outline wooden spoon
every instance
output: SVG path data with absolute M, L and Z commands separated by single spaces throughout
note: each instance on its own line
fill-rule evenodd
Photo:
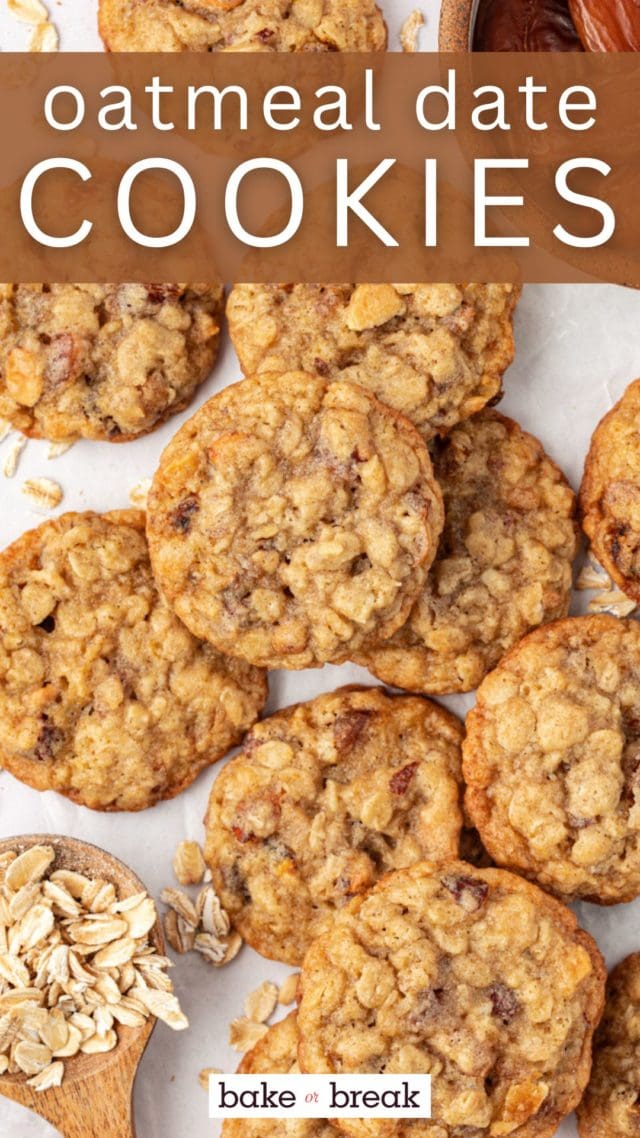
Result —
M 118 1044 L 111 1052 L 92 1055 L 79 1054 L 65 1061 L 65 1073 L 61 1086 L 39 1091 L 27 1085 L 25 1074 L 0 1076 L 0 1094 L 25 1106 L 49 1121 L 66 1138 L 135 1138 L 135 1127 L 132 1110 L 132 1092 L 138 1066 L 156 1022 L 151 1016 L 142 1026 L 134 1028 L 117 1025 Z M 146 889 L 131 869 L 102 849 L 69 837 L 40 834 L 0 840 L 0 854 L 10 850 L 21 852 L 35 844 L 52 846 L 56 852 L 55 867 L 77 871 L 93 878 L 106 879 L 115 885 L 120 899 Z M 160 954 L 164 949 L 160 924 L 156 922 L 149 934 L 149 940 Z

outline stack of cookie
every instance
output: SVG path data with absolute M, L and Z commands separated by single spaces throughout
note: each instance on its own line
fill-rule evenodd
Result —
M 567 618 L 577 537 L 575 498 L 566 480 L 537 440 L 492 408 L 513 353 L 512 321 L 518 290 L 494 284 L 329 286 L 235 286 L 228 303 L 230 331 L 247 376 L 208 400 L 179 430 L 160 457 L 145 516 L 137 511 L 67 514 L 26 534 L 0 556 L 0 718 L 3 767 L 37 789 L 53 789 L 93 809 L 139 810 L 179 792 L 244 738 L 242 749 L 215 779 L 206 818 L 206 856 L 222 903 L 245 941 L 267 957 L 302 967 L 298 1012 L 276 1026 L 243 1062 L 243 1071 L 428 1073 L 433 1075 L 433 1119 L 422 1122 L 339 1121 L 353 1138 L 549 1137 L 586 1092 L 592 1040 L 604 1003 L 604 966 L 597 948 L 566 907 L 566 901 L 625 902 L 640 895 L 640 632 L 636 623 L 604 615 Z M 223 301 L 221 290 L 205 285 L 13 286 L 0 296 L 0 414 L 26 433 L 57 439 L 78 436 L 122 441 L 143 434 L 186 405 L 216 357 Z M 613 578 L 633 594 L 639 545 L 634 478 L 635 386 L 595 434 L 581 497 L 585 529 Z M 615 973 L 579 1123 L 586 1138 L 637 1133 L 640 992 L 636 957 Z M 267 669 L 298 669 L 358 661 L 405 695 L 352 685 L 259 719 L 267 698 Z M 466 726 L 427 697 L 479 689 Z M 297 1123 L 297 1131 L 333 1133 L 332 1123 Z M 241 1132 L 261 1136 L 267 1124 L 255 1121 Z

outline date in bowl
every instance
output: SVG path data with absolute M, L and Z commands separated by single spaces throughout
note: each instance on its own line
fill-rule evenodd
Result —
M 441 51 L 640 51 L 640 0 L 442 0 L 439 33 L 439 47 Z

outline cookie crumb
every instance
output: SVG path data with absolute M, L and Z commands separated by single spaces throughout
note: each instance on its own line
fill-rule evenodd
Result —
M 193 841 L 183 840 L 178 845 L 175 852 L 173 863 L 174 874 L 178 882 L 184 886 L 200 884 L 203 878 L 206 866 L 201 848 L 197 842 Z M 133 490 L 129 497 L 133 502 Z
M 294 972 L 289 975 L 280 988 L 278 996 L 278 1002 L 284 1006 L 289 1006 L 296 1001 L 299 978 L 300 973 Z
M 5 460 L 3 467 L 3 473 L 6 478 L 11 478 L 15 475 L 22 452 L 26 446 L 27 442 L 27 438 L 19 438 L 14 443 Z
M 201 1070 L 198 1075 L 198 1080 L 201 1087 L 207 1092 L 209 1088 L 209 1075 L 219 1075 L 224 1073 L 219 1067 L 206 1067 Z
M 142 509 L 146 509 L 148 495 L 151 487 L 151 478 L 144 478 L 132 486 L 129 492 L 129 501 L 135 506 Z
M 246 997 L 244 1006 L 246 1015 L 250 1020 L 263 1024 L 269 1020 L 276 1008 L 278 1001 L 278 988 L 273 982 L 265 981 Z
M 34 479 L 28 479 L 23 482 L 21 489 L 23 494 L 30 499 L 33 507 L 45 512 L 56 508 L 61 502 L 63 498 L 63 489 L 56 481 L 43 477 Z
M 419 37 L 420 30 L 425 24 L 424 14 L 418 9 L 414 9 L 403 23 L 400 33 L 400 42 L 403 52 L 408 53 L 414 53 L 418 51 Z

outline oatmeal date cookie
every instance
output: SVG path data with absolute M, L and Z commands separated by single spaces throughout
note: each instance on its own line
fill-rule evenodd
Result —
M 405 621 L 434 556 L 443 522 L 442 501 L 425 444 L 413 426 L 362 388 L 347 383 L 329 383 L 300 371 L 277 375 L 265 374 L 234 384 L 209 401 L 180 430 L 162 455 L 149 498 L 148 530 L 153 567 L 162 590 L 191 632 L 225 652 L 266 667 L 300 668 L 347 660 L 373 632 L 384 639 Z
M 640 624 L 603 614 L 565 619 L 530 633 L 509 653 L 479 688 L 476 705 L 467 718 L 467 734 L 463 746 L 463 771 L 467 788 L 465 806 L 487 850 L 497 863 L 522 873 L 561 896 L 607 904 L 629 901 L 640 893 Z
M 99 30 L 106 47 L 110 51 L 152 51 L 157 52 L 208 51 L 291 52 L 325 51 L 372 52 L 385 50 L 387 39 L 386 25 L 379 9 L 372 0 L 263 0 L 144 0 L 99 0 Z
M 546 455 L 539 441 L 497 412 L 486 410 L 454 428 L 448 438 L 432 443 L 433 468 L 445 501 L 445 523 L 436 559 L 406 624 L 388 641 L 367 643 L 356 659 L 382 681 L 411 691 L 439 694 L 471 691 L 519 639 L 532 628 L 567 614 L 577 540 L 574 494 L 558 467 Z
M 218 350 L 224 298 L 222 286 L 201 284 L 1 284 L 0 289 L 0 416 L 28 436 L 59 440 L 85 438 L 122 442 L 144 435 L 187 406 L 213 366 Z
M 278 712 L 256 725 L 245 739 L 243 749 L 219 774 L 212 790 L 206 822 L 207 836 L 205 853 L 221 903 L 246 941 L 265 956 L 298 965 L 313 939 L 326 930 L 335 911 L 390 870 L 407 866 L 428 857 L 439 861 L 456 857 L 462 820 L 460 804 L 460 747 L 463 729 L 457 719 L 438 705 L 414 696 L 390 696 L 381 689 L 343 688 Z
M 594 1039 L 592 1073 L 586 1092 L 577 1110 L 578 1130 L 581 1138 L 637 1138 L 640 1133 L 640 953 L 629 955 L 615 968 L 608 979 L 604 1014 Z
M 427 438 L 445 431 L 501 396 L 502 377 L 514 354 L 512 318 L 519 291 L 512 285 L 444 284 L 281 285 L 239 284 L 230 293 L 227 311 L 231 336 L 245 374 L 300 368 L 323 377 L 354 382 L 370 389 L 380 400 L 407 416 Z
M 265 675 L 239 661 L 227 659 L 193 637 L 159 595 L 152 576 L 144 530 L 144 514 L 130 509 L 103 514 L 68 513 L 25 534 L 0 555 L 0 766 L 37 790 L 56 790 L 80 804 L 99 810 L 139 810 L 178 793 L 241 738 L 260 713 L 267 696 Z
M 288 1016 L 271 1027 L 267 1033 L 243 1059 L 238 1068 L 238 1073 L 255 1075 L 268 1074 L 299 1074 L 297 1058 L 298 1037 L 296 1012 L 292 1012 Z M 338 1138 L 338 1132 L 328 1121 L 319 1119 L 288 1119 L 284 1118 L 264 1119 L 249 1118 L 245 1119 L 228 1119 L 223 1123 L 222 1138 Z
M 640 379 L 629 385 L 621 399 L 602 420 L 594 432 L 586 462 L 580 493 L 580 507 L 583 527 L 595 556 L 621 590 L 640 603 Z
M 549 1138 L 579 1099 L 589 1076 L 592 1034 L 602 1011 L 605 975 L 602 959 L 592 938 L 578 927 L 573 913 L 541 890 L 504 870 L 477 869 L 463 862 L 423 863 L 388 875 L 368 893 L 353 900 L 335 919 L 332 928 L 309 948 L 301 974 L 298 1016 L 300 1067 L 310 1073 L 432 1074 L 432 1119 L 410 1120 L 335 1120 L 340 1130 L 354 1138 L 495 1138 L 512 1134 L 522 1138 Z

